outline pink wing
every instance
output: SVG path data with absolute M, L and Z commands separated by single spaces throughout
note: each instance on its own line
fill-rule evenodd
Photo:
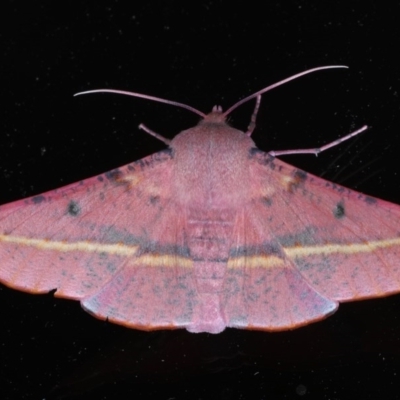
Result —
M 228 326 L 270 330 L 279 330 L 297 327 L 324 318 L 336 310 L 338 302 L 384 296 L 400 292 L 400 207 L 396 205 L 355 192 L 297 169 L 258 150 L 253 152 L 251 170 L 252 203 L 242 212 L 242 219 L 236 229 L 236 244 L 231 251 L 231 257 L 228 262 L 228 277 L 225 284 L 225 311 L 229 319 Z
M 171 152 L 167 150 L 105 174 L 41 195 L 0 207 L 0 280 L 9 286 L 33 293 L 41 293 L 56 289 L 56 296 L 80 300 L 84 308 L 95 316 L 131 327 L 146 329 L 185 327 L 192 332 L 221 332 L 226 326 L 252 329 L 279 330 L 294 328 L 323 318 L 336 310 L 339 301 L 387 295 L 400 291 L 399 246 L 400 207 L 356 193 L 300 171 L 259 151 L 253 151 L 249 166 L 248 182 L 238 183 L 238 187 L 245 185 L 248 201 L 238 209 L 230 209 L 225 213 L 204 209 L 196 216 L 196 209 L 187 212 L 174 202 L 171 183 L 174 175 L 174 165 Z M 214 243 L 206 260 L 196 259 L 196 252 L 207 240 Z M 219 252 L 230 242 L 227 260 L 219 257 Z M 235 223 L 226 224 L 227 218 Z
M 169 149 L 110 172 L 46 193 L 0 207 L 0 281 L 11 287 L 33 293 L 43 293 L 57 288 L 55 296 L 80 300 L 84 308 L 95 316 L 128 326 L 144 329 L 183 327 L 190 323 L 192 310 L 191 305 L 196 299 L 192 270 L 187 267 L 187 251 L 182 227 L 184 223 L 179 210 L 171 198 L 169 182 L 173 167 L 173 159 Z

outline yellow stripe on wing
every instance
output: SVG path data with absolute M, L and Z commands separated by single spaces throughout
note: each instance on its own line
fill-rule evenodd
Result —
M 20 236 L 0 235 L 0 242 L 12 243 L 24 246 L 35 247 L 41 250 L 54 250 L 64 252 L 77 251 L 90 252 L 105 253 L 124 256 L 134 256 L 140 246 L 128 246 L 124 244 L 105 244 L 86 241 L 78 241 L 69 243 L 65 241 L 53 241 L 49 239 L 34 239 Z
M 373 252 L 376 250 L 398 246 L 400 246 L 400 238 L 393 238 L 381 240 L 371 241 L 363 243 L 335 244 L 331 244 L 308 246 L 283 247 L 282 249 L 287 257 L 291 259 L 298 258 L 303 258 L 318 255 L 322 255 L 327 256 L 333 254 L 356 254 Z M 228 260 L 228 268 L 258 267 L 267 268 L 271 268 L 283 266 L 285 265 L 285 259 L 275 255 L 261 254 L 254 255 L 233 257 Z
M 22 246 L 36 247 L 39 250 L 50 250 L 64 252 L 70 252 L 75 251 L 101 253 L 105 253 L 113 255 L 129 257 L 130 256 L 135 256 L 140 246 L 131 246 L 120 243 L 112 244 L 105 244 L 87 241 L 68 242 L 64 241 L 55 241 L 48 239 L 34 239 L 20 236 L 0 235 L 0 242 L 10 243 Z M 180 255 L 161 253 L 145 253 L 135 258 L 135 265 L 154 267 L 182 267 L 187 268 L 193 266 L 193 261 L 189 258 Z

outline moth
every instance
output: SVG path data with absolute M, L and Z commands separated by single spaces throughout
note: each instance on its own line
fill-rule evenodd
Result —
M 168 148 L 135 162 L 92 178 L 0 207 L 0 281 L 9 287 L 35 294 L 55 290 L 55 296 L 80 301 L 84 309 L 96 317 L 132 328 L 146 330 L 184 328 L 191 332 L 220 333 L 227 327 L 273 331 L 292 329 L 320 320 L 333 313 L 341 302 L 389 295 L 400 291 L 400 206 L 370 197 L 321 179 L 289 165 L 275 158 L 281 154 L 304 153 L 317 154 L 363 131 L 365 127 L 318 149 L 290 150 L 266 153 L 257 148 L 251 137 L 262 93 L 313 71 L 343 66 L 328 66 L 305 71 L 270 86 L 240 101 L 225 112 L 217 105 L 208 115 L 182 104 L 141 94 L 114 90 L 96 90 L 127 94 L 183 107 L 202 117 L 197 126 L 184 131 L 169 140 L 141 125 L 143 129 L 166 143 Z M 247 133 L 227 125 L 226 119 L 232 110 L 250 99 L 256 99 L 256 106 Z

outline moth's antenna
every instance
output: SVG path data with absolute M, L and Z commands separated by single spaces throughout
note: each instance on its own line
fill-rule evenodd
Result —
M 196 114 L 197 114 L 203 118 L 205 118 L 206 114 L 188 105 L 174 101 L 152 96 L 147 95 L 139 93 L 119 90 L 111 89 L 95 89 L 97 90 L 92 90 L 81 92 L 74 94 L 74 96 L 95 93 L 110 93 L 121 94 L 136 97 L 167 104 L 183 108 Z
M 294 75 L 276 83 L 269 86 L 241 100 L 232 106 L 226 111 L 224 112 L 223 116 L 227 116 L 229 114 L 235 109 L 244 103 L 254 98 L 256 98 L 262 94 L 284 84 L 288 82 L 296 79 L 300 77 L 311 73 L 317 71 L 328 69 L 344 68 L 348 68 L 347 66 L 339 65 L 334 65 L 332 66 L 327 66 L 319 67 L 311 69 L 305 71 Z

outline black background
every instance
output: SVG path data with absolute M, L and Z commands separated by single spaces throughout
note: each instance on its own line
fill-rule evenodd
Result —
M 163 144 L 136 128 L 142 122 L 168 138 L 197 123 L 198 117 L 184 110 L 139 99 L 104 94 L 73 98 L 74 92 L 103 87 L 131 90 L 183 102 L 207 113 L 215 103 L 225 108 L 255 91 L 307 68 L 343 63 L 351 69 L 317 72 L 264 95 L 254 139 L 262 150 L 314 147 L 335 139 L 367 123 L 372 128 L 349 144 L 344 144 L 318 156 L 290 156 L 283 159 L 305 170 L 366 193 L 400 204 L 399 127 L 399 28 L 400 6 L 381 6 L 372 1 L 348 2 L 293 1 L 256 3 L 156 1 L 138 5 L 115 2 L 32 2 L 2 1 L 1 58 L 0 203 L 5 203 L 104 172 L 164 148 Z M 394 399 L 400 397 L 400 296 L 345 304 L 329 319 L 294 331 L 273 334 L 229 329 L 219 335 L 191 334 L 183 330 L 146 333 L 120 327 L 97 320 L 83 311 L 78 302 L 56 299 L 50 295 L 34 296 L 0 286 L 0 399 L 113 399 L 136 398 L 189 399 L 326 399 L 377 398 Z M 230 116 L 231 124 L 245 130 L 253 107 L 249 103 Z

